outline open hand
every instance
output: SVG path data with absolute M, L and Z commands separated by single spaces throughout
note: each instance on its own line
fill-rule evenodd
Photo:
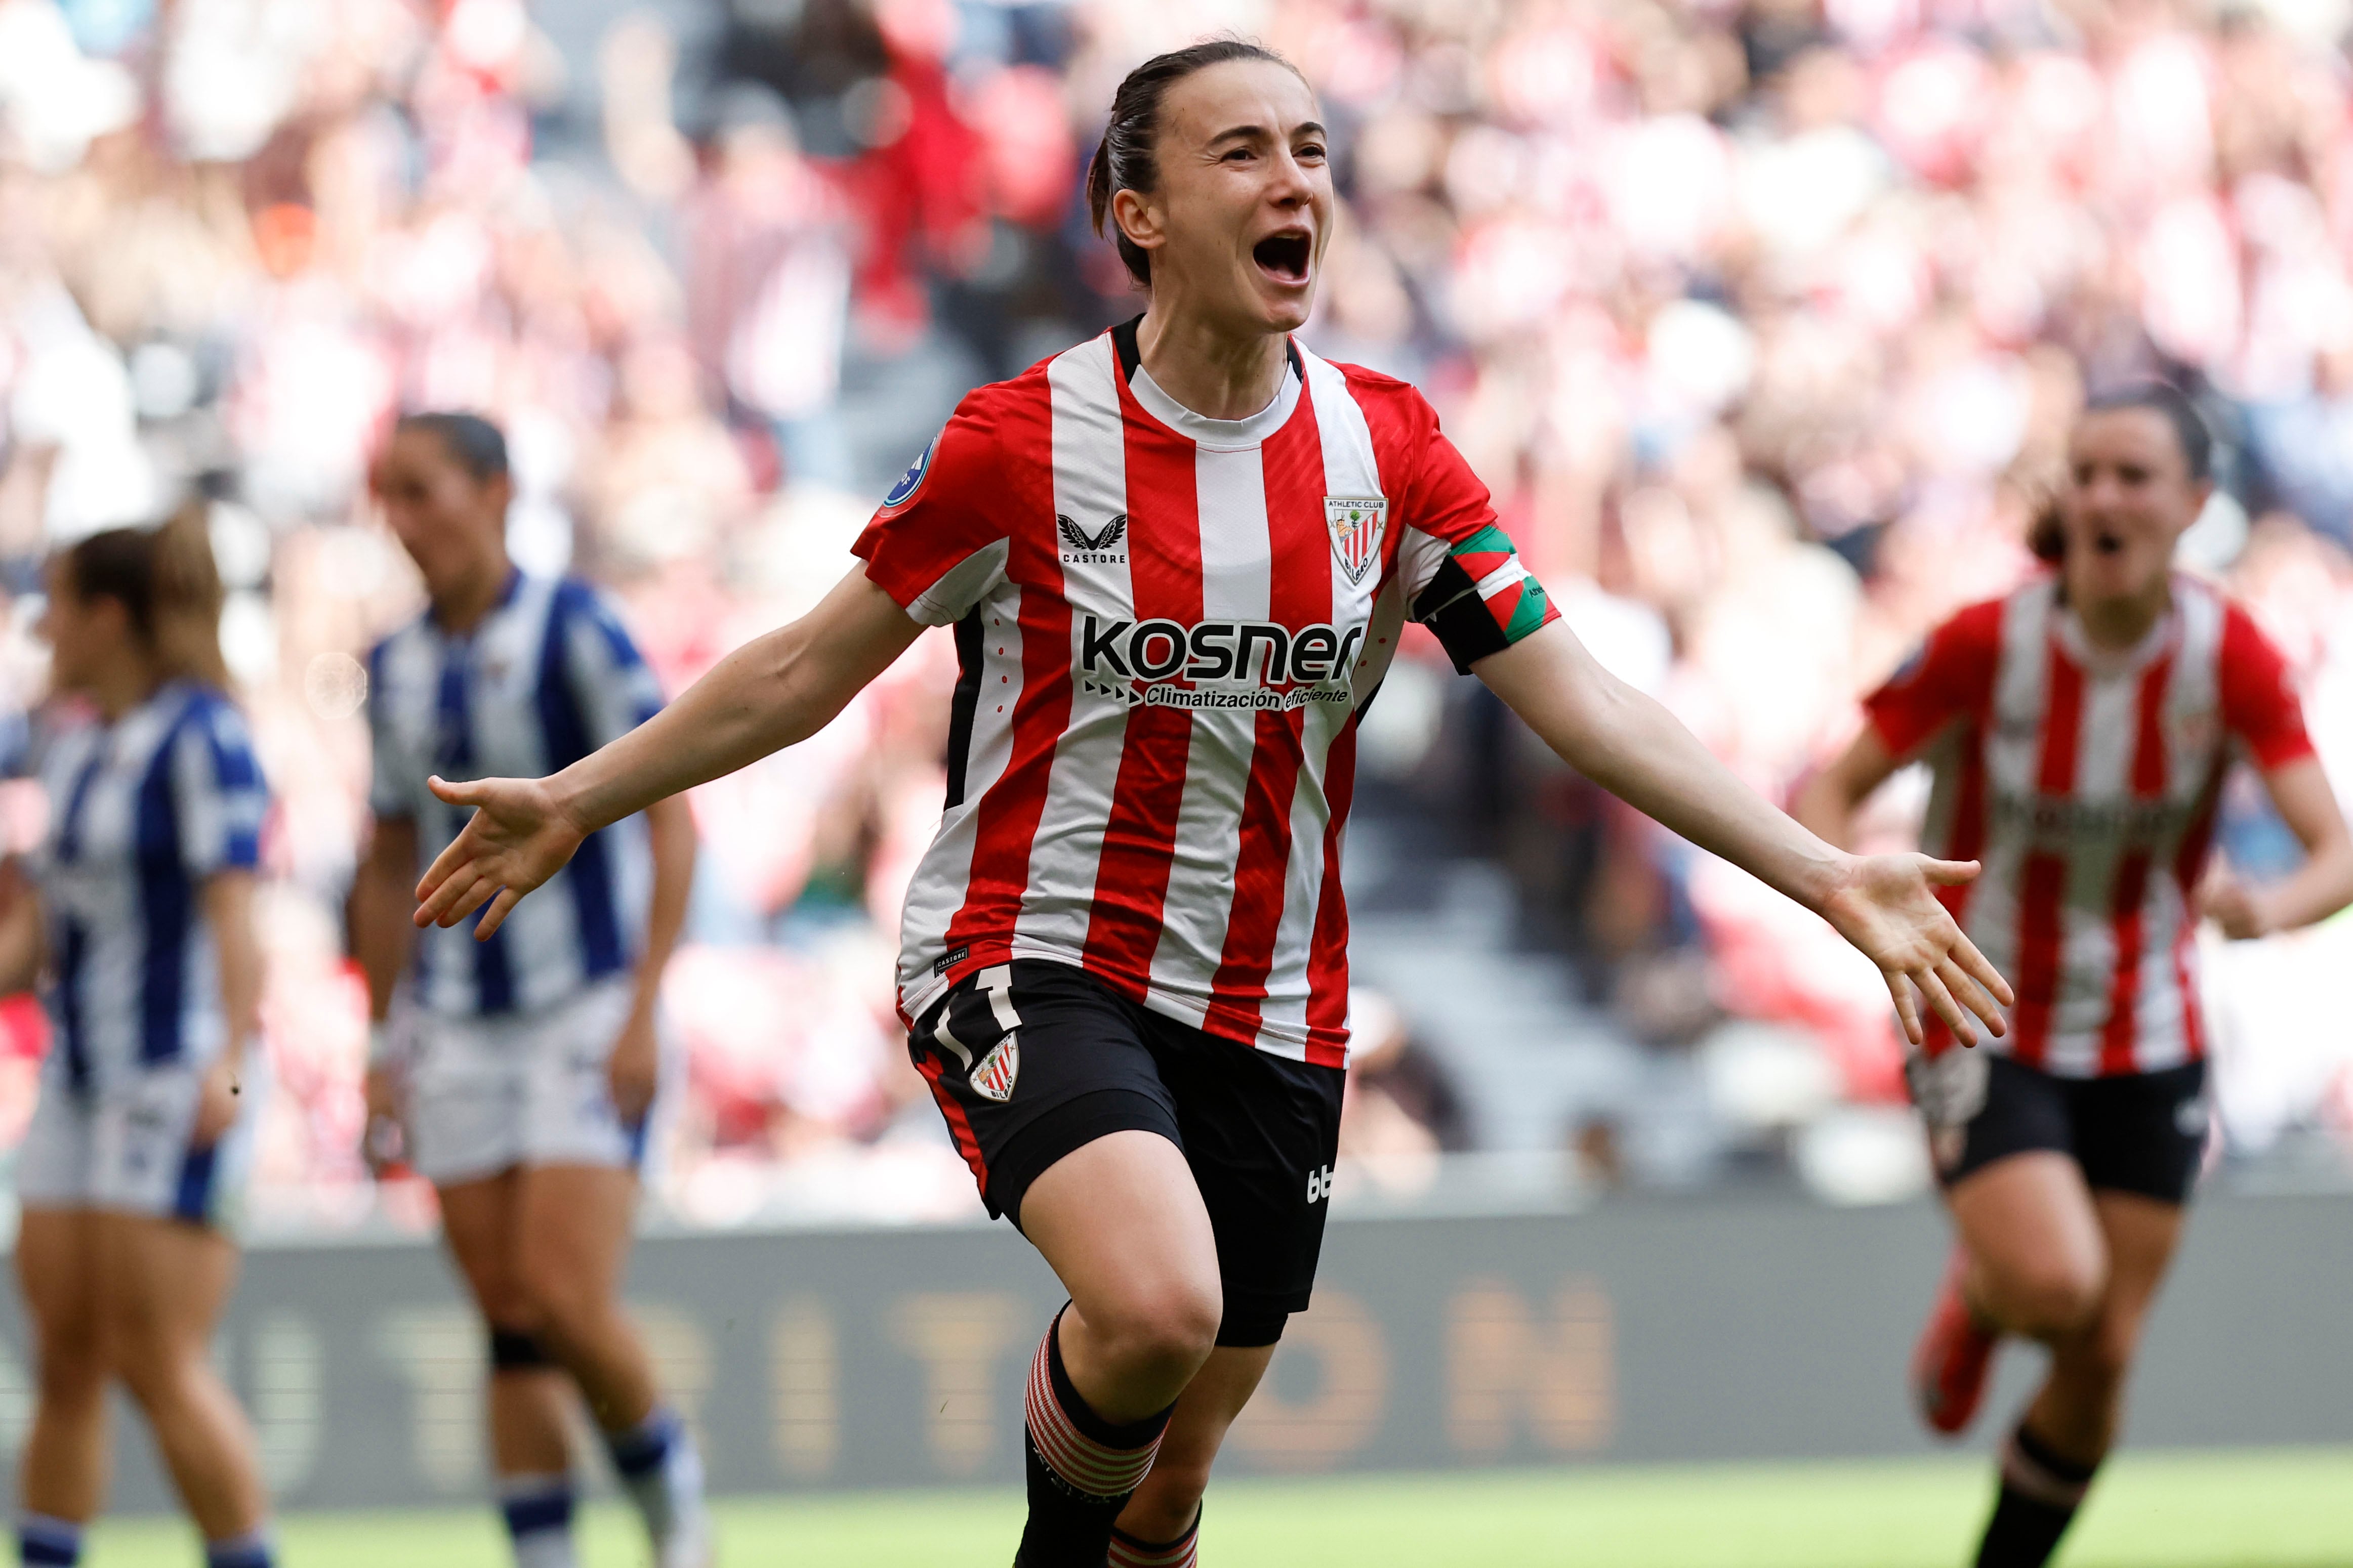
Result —
M 2011 987 L 1967 937 L 1935 895 L 1934 887 L 1959 885 L 1974 879 L 1980 868 L 1978 863 L 1944 861 L 1915 854 L 1852 858 L 1820 910 L 1841 935 L 1876 964 L 1888 986 L 1906 1036 L 1915 1046 L 1926 1044 L 1918 999 L 1924 999 L 1964 1047 L 1978 1043 L 1977 1018 L 1997 1037 L 2007 1032 L 2001 1008 L 2015 1003 Z
M 454 784 L 436 776 L 427 781 L 436 796 L 449 804 L 477 807 L 463 831 L 430 865 L 416 889 L 420 904 L 413 917 L 416 925 L 450 927 L 489 903 L 474 931 L 479 941 L 491 937 L 520 899 L 541 885 L 567 861 L 586 835 L 557 805 L 544 779 L 489 778 Z

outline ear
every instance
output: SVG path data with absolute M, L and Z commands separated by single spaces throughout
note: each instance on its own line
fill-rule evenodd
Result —
M 1111 215 L 1121 234 L 1141 249 L 1150 253 L 1165 245 L 1166 237 L 1162 216 L 1150 197 L 1131 188 L 1123 188 L 1113 194 L 1110 205 Z
M 484 483 L 483 488 L 489 503 L 502 522 L 512 507 L 515 493 L 514 484 L 511 474 L 497 474 Z

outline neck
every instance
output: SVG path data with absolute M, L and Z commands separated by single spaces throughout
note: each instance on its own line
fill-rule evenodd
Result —
M 444 631 L 461 636 L 470 633 L 499 603 L 513 568 L 502 550 L 494 559 L 468 573 L 454 583 L 430 592 L 433 617 Z
M 162 676 L 148 658 L 135 655 L 128 655 L 84 682 L 83 690 L 111 725 L 148 700 L 162 684 Z
M 2070 593 L 2069 599 L 2087 639 L 2097 647 L 2121 651 L 2137 646 L 2171 606 L 2170 575 L 2159 578 L 2150 588 L 2131 595 L 2101 598 Z
M 1255 416 L 1276 399 L 1286 367 L 1285 335 L 1255 329 L 1237 333 L 1155 297 L 1137 330 L 1141 364 L 1153 382 L 1186 408 L 1207 418 L 1234 420 Z

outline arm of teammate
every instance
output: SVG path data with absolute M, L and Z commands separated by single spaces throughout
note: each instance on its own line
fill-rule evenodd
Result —
M 2005 1031 L 2000 1007 L 2014 1000 L 2010 987 L 1936 901 L 1933 889 L 1972 879 L 1978 867 L 1915 855 L 1857 857 L 1840 850 L 1767 803 L 1744 784 L 1662 707 L 1600 668 L 1565 624 L 1555 622 L 1472 665 L 1472 670 L 1567 763 L 1701 847 L 1726 858 L 1824 918 L 1881 970 L 1908 1038 L 1917 1045 L 1925 1038 L 1915 990 L 1965 1045 L 1978 1038 L 1971 1014 L 1997 1036 Z
M 494 932 L 516 902 L 559 869 L 588 833 L 815 734 L 906 649 L 924 627 L 861 570 L 852 570 L 809 615 L 735 649 L 659 714 L 555 775 L 541 779 L 485 779 L 457 784 L 434 777 L 429 787 L 444 802 L 478 808 L 463 832 L 435 861 L 416 887 L 415 924 L 450 926 L 488 903 L 475 931 L 479 940 Z
M 646 936 L 635 975 L 632 1009 L 607 1067 L 609 1088 L 617 1111 L 625 1125 L 635 1125 L 645 1116 L 656 1094 L 659 1073 L 659 1051 L 657 1024 L 661 977 L 684 926 L 696 855 L 696 834 L 691 807 L 683 796 L 672 795 L 645 807 L 650 847 L 652 887 Z
M 13 860 L 0 868 L 0 996 L 30 990 L 37 982 L 45 953 L 45 934 L 38 892 Z
M 1894 772 L 1903 760 L 1893 753 L 1874 728 L 1866 726 L 1841 756 L 1806 779 L 1792 801 L 1790 814 L 1799 824 L 1830 845 L 1843 849 L 1849 846 L 1854 811 Z
M 264 966 L 254 918 L 256 876 L 246 868 L 227 868 L 216 872 L 205 880 L 201 896 L 217 963 L 218 996 L 227 1037 L 220 1056 L 206 1075 L 191 1138 L 196 1147 L 206 1147 L 217 1142 L 236 1121 L 248 1051 L 258 1049 Z
M 380 816 L 375 820 L 365 856 L 356 869 L 345 909 L 350 949 L 367 985 L 370 1046 L 365 1079 L 366 1121 L 363 1130 L 363 1154 L 373 1170 L 380 1170 L 391 1157 L 401 1118 L 399 1068 L 385 1043 L 390 1006 L 400 976 L 407 968 L 416 938 L 410 921 L 418 840 L 417 819 L 405 816 Z
M 2308 753 L 2262 773 L 2273 803 L 2306 849 L 2306 859 L 2295 873 L 2267 886 L 2251 887 L 2224 872 L 2210 879 L 2200 892 L 2200 913 L 2215 921 L 2227 938 L 2237 940 L 2253 939 L 2317 922 L 2353 902 L 2353 839 L 2318 758 Z

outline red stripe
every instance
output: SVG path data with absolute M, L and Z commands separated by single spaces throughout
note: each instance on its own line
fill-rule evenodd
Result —
M 987 1196 L 988 1175 L 982 1150 L 968 1119 L 960 1104 L 941 1082 L 943 1068 L 927 1049 L 920 1054 L 917 1065 L 939 1105 L 959 1152 L 974 1173 L 981 1195 Z
M 2191 958 L 2194 946 L 2196 921 L 2187 912 L 2211 847 L 2220 794 L 2219 769 L 2209 780 L 2198 808 L 2178 850 L 2173 869 L 2186 913 L 2178 925 L 2173 954 L 2176 983 L 2179 989 L 2188 1061 L 2201 1059 L 2205 1054 L 2200 997 L 2193 983 Z
M 2018 1002 L 2012 1055 L 2022 1065 L 2039 1067 L 2044 1059 L 2061 969 L 2067 863 L 2063 856 L 2037 851 L 2027 856 L 2023 870 L 2017 984 Z M 2083 698 L 2083 675 L 2052 638 L 2046 643 L 2046 692 L 2037 786 L 2042 798 L 2063 798 L 2073 792 Z
M 1352 799 L 1358 718 L 1353 713 L 1327 753 L 1324 780 L 1329 814 L 1324 837 L 1324 863 L 1308 968 L 1309 995 L 1307 1016 L 1310 1036 L 1304 1059 L 1318 1066 L 1345 1067 L 1346 1061 L 1349 974 L 1348 952 L 1349 922 L 1344 897 L 1340 858 L 1343 830 Z
M 1303 760 L 1304 708 L 1257 715 L 1255 747 L 1240 816 L 1233 895 L 1206 1030 L 1254 1042 L 1286 899 L 1293 847 L 1292 812 Z M 1295 632 L 1307 626 L 1328 623 L 1332 614 L 1332 548 L 1323 504 L 1325 489 L 1322 443 L 1309 393 L 1303 388 L 1299 408 L 1261 448 L 1271 551 L 1270 619 Z
M 1032 847 L 1044 807 L 1057 744 L 1069 725 L 1072 698 L 1071 610 L 1061 595 L 1061 566 L 1053 542 L 1050 394 L 1042 367 L 1024 377 L 1030 395 L 1008 402 L 997 432 L 1008 493 L 995 504 L 1032 512 L 1029 524 L 1009 526 L 1008 576 L 1024 585 L 1018 616 L 1022 640 L 1022 687 L 1015 700 L 1010 753 L 1005 772 L 976 805 L 976 837 L 964 903 L 950 922 L 943 944 L 950 949 L 993 937 L 1000 945 L 987 952 L 976 949 L 946 977 L 952 981 L 991 957 L 1001 957 L 1029 885 Z
M 2098 1072 L 2104 1076 L 2131 1073 L 2137 1068 L 2135 1050 L 2151 856 L 2147 850 L 2133 850 L 2121 858 L 2113 892 L 2111 916 L 2116 952 L 2108 1016 L 2103 1033 Z M 2162 726 L 2163 703 L 2173 666 L 2171 654 L 2156 660 L 2144 675 L 2137 694 L 2137 721 L 2130 783 L 2131 795 L 2138 801 L 2161 799 L 2167 782 L 2167 755 Z
M 1137 707 L 1128 710 L 1124 747 L 1099 861 L 1083 959 L 1086 967 L 1139 999 L 1148 985 L 1151 962 L 1160 936 L 1177 820 L 1186 782 L 1194 716 L 1183 709 Z M 1145 416 L 1124 383 L 1119 389 L 1124 426 L 1130 568 L 1134 621 L 1166 619 L 1188 629 L 1204 617 L 1195 444 Z
M 1987 832 L 1985 743 L 1990 733 L 1991 683 L 1988 681 L 1980 693 L 1957 745 L 1958 783 L 1947 838 L 1938 852 L 1940 858 L 1959 861 L 1978 860 L 1984 852 Z M 1934 893 L 1954 921 L 1966 932 L 1968 910 L 1976 881 L 1937 887 Z M 1923 1009 L 1924 1053 L 1933 1058 L 1955 1044 L 1949 1028 L 1935 1012 Z

